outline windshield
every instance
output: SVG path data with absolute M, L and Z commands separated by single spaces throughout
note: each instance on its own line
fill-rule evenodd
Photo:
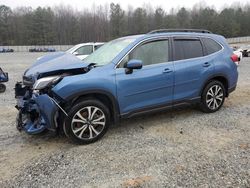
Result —
M 109 42 L 105 44 L 96 51 L 89 56 L 85 59 L 84 58 L 84 62 L 90 63 L 94 63 L 98 66 L 100 66 L 105 65 L 109 63 L 125 48 L 130 44 L 135 41 L 135 38 L 120 38 L 122 39 L 117 39 Z
M 77 45 L 74 46 L 66 50 L 65 52 L 70 53 L 71 53 L 71 51 L 75 50 L 75 49 Z

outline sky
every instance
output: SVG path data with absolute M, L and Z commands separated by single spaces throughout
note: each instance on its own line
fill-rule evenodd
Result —
M 39 6 L 51 6 L 51 7 L 62 4 L 65 5 L 70 5 L 77 10 L 81 10 L 85 8 L 89 8 L 93 7 L 93 4 L 97 5 L 101 5 L 110 4 L 111 2 L 118 3 L 122 6 L 123 9 L 125 9 L 130 5 L 135 8 L 150 3 L 154 9 L 155 8 L 160 7 L 168 11 L 172 8 L 181 8 L 179 7 L 191 8 L 196 4 L 200 4 L 210 6 L 212 6 L 218 10 L 219 10 L 225 7 L 233 5 L 233 6 L 242 5 L 246 4 L 246 3 L 250 4 L 250 0 L 240 0 L 242 1 L 234 0 L 152 0 L 98 0 L 45 0 L 0 0 L 0 5 L 3 4 L 12 8 L 14 8 L 20 6 L 30 6 L 34 8 L 36 8 Z

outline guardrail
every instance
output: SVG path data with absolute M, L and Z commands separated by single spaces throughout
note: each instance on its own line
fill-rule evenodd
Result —
M 16 52 L 29 52 L 29 49 L 34 48 L 53 48 L 57 51 L 65 51 L 73 46 L 74 45 L 31 45 L 29 46 L 0 46 L 0 50 L 2 48 L 8 49 L 12 49 Z
M 232 44 L 237 43 L 249 43 L 250 41 L 250 36 L 245 36 L 247 37 L 239 37 L 231 38 L 227 38 L 228 43 Z

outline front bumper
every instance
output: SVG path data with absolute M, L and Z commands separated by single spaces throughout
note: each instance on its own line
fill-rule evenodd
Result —
M 32 92 L 28 87 L 24 86 L 20 83 L 17 83 L 15 89 L 15 96 L 17 100 L 17 103 L 16 108 L 17 108 L 19 112 L 17 118 L 17 129 L 20 130 L 24 130 L 26 133 L 31 134 L 37 134 L 42 132 L 46 129 L 52 130 L 56 130 L 57 126 L 57 123 L 59 106 L 56 102 L 56 101 L 46 94 L 42 94 L 42 95 L 32 93 Z

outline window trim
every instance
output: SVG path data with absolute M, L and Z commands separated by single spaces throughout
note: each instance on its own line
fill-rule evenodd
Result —
M 139 42 L 130 49 L 118 62 L 115 66 L 114 69 L 125 68 L 123 67 L 119 67 L 120 63 L 124 60 L 126 56 L 130 53 L 136 48 L 141 45 L 151 42 L 164 40 L 168 40 L 168 48 L 169 58 L 168 62 L 171 62 L 172 60 L 172 51 L 171 36 L 163 36 L 161 37 L 153 37 L 145 39 Z M 167 62 L 163 62 L 161 63 L 165 63 Z M 151 65 L 146 65 L 149 66 Z
M 150 41 L 165 39 L 168 39 L 169 41 L 169 62 L 175 62 L 187 60 L 198 59 L 206 57 L 219 53 L 225 49 L 223 45 L 221 43 L 209 36 L 204 36 L 198 35 L 200 36 L 184 35 L 169 35 L 167 36 L 156 36 L 145 39 L 139 42 L 135 45 L 122 57 L 120 59 L 116 65 L 115 64 L 114 69 L 117 69 L 122 60 L 134 49 L 139 45 L 145 42 Z M 221 46 L 221 50 L 214 53 L 207 55 L 208 54 L 204 54 L 204 56 L 192 58 L 179 60 L 174 60 L 174 39 L 175 37 L 192 38 L 199 38 L 200 41 L 202 45 L 203 50 L 204 49 L 204 45 L 202 39 L 202 38 L 206 38 L 214 40 L 217 43 Z

